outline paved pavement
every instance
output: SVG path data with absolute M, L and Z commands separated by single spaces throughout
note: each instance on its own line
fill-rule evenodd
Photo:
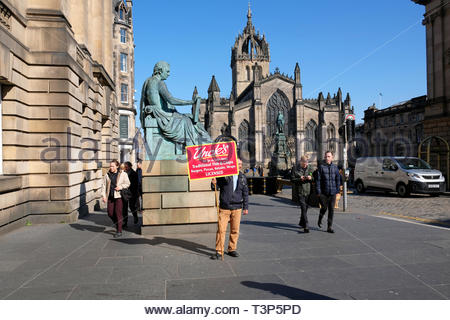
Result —
M 317 208 L 310 211 L 311 233 L 305 234 L 298 230 L 298 209 L 286 199 L 255 195 L 250 198 L 250 215 L 243 217 L 238 250 L 241 254 L 240 258 L 225 257 L 225 261 L 213 261 L 208 258 L 214 251 L 214 234 L 166 235 L 143 238 L 131 230 L 118 240 L 113 238 L 109 220 L 102 211 L 72 224 L 37 225 L 23 228 L 0 237 L 0 299 L 448 299 L 450 295 L 450 230 L 429 225 L 408 223 L 360 213 L 337 213 L 335 219 L 335 234 L 329 234 L 316 228 Z

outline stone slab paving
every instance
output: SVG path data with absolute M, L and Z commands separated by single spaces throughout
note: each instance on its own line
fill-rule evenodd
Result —
M 250 214 L 242 219 L 238 249 L 240 258 L 225 257 L 225 261 L 213 261 L 208 258 L 214 251 L 215 234 L 161 235 L 143 237 L 138 234 L 138 228 L 133 226 L 119 239 L 114 239 L 110 222 L 105 213 L 99 212 L 72 224 L 40 225 L 25 227 L 0 237 L 0 299 L 446 299 L 450 298 L 450 229 L 385 219 L 362 212 L 335 213 L 335 234 L 329 234 L 316 226 L 318 209 L 312 207 L 309 213 L 311 232 L 305 235 L 298 227 L 299 209 L 288 200 L 254 194 L 250 199 Z

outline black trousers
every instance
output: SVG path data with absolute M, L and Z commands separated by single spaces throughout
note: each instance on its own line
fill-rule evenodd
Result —
M 128 201 L 123 201 L 123 221 L 126 222 L 128 221 L 128 207 L 129 207 L 131 212 L 134 217 L 137 217 L 137 211 L 139 203 L 139 197 L 133 197 Z
M 303 195 L 299 195 L 299 203 L 301 211 L 299 226 L 304 228 L 308 228 L 308 220 L 307 215 L 308 207 L 309 207 L 307 203 L 308 197 Z
M 336 200 L 336 195 L 327 195 L 321 194 L 319 198 L 319 202 L 321 206 L 319 217 L 321 221 L 326 212 L 328 209 L 328 225 L 329 229 L 332 226 L 334 213 L 334 208 Z

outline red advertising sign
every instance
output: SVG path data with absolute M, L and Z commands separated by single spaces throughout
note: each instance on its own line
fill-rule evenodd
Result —
M 189 179 L 191 180 L 204 179 L 225 176 L 234 175 L 238 173 L 238 168 L 236 146 L 235 142 L 220 142 L 218 143 L 206 144 L 198 146 L 187 146 L 186 151 L 188 162 Z

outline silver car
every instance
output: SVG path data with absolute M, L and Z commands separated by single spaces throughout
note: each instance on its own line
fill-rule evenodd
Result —
M 363 158 L 358 158 L 355 166 L 354 179 L 356 188 L 358 193 L 362 193 L 367 189 L 375 189 L 387 191 L 396 191 L 399 195 L 403 197 L 407 196 L 411 193 L 421 193 L 435 195 L 444 192 L 446 188 L 445 179 L 440 171 L 432 169 L 430 165 L 421 159 L 413 157 L 365 157 Z

